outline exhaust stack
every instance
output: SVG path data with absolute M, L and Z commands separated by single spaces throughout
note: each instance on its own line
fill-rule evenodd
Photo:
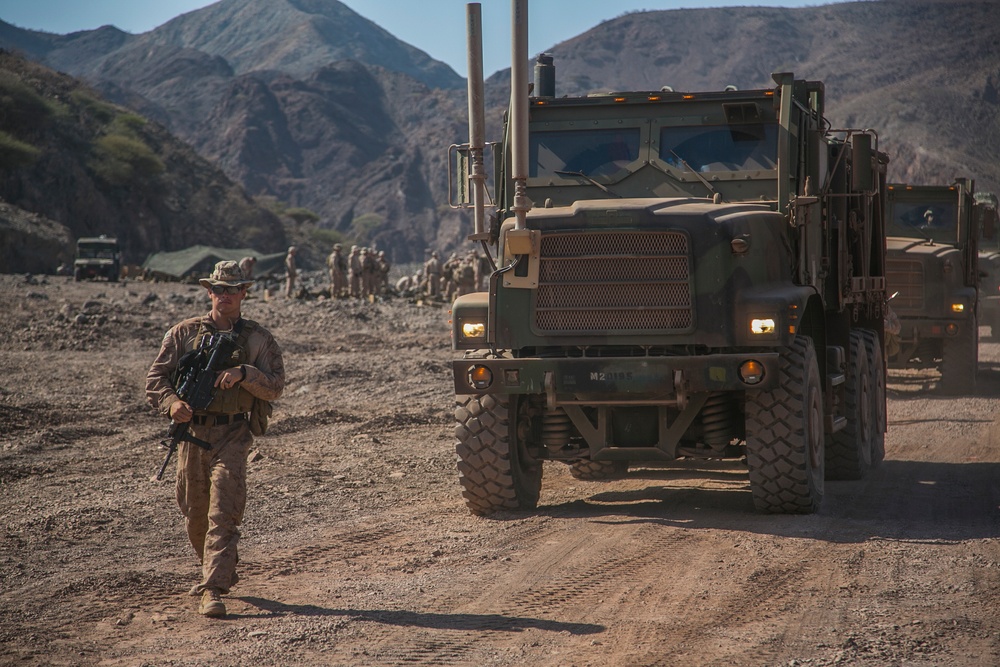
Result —
M 482 241 L 488 238 L 484 221 L 486 171 L 484 166 L 485 126 L 483 63 L 482 16 L 480 3 L 467 3 L 468 101 L 470 160 L 470 181 L 474 215 L 474 233 L 469 239 L 476 241 Z
M 534 90 L 533 95 L 537 98 L 551 98 L 555 97 L 555 72 L 554 59 L 552 55 L 547 53 L 542 53 L 537 56 L 534 68 Z
M 512 153 L 513 211 L 516 217 L 515 222 L 515 229 L 526 229 L 526 214 L 532 204 L 526 193 L 526 181 L 528 174 L 528 25 L 527 0 L 512 0 L 512 52 L 510 114 Z

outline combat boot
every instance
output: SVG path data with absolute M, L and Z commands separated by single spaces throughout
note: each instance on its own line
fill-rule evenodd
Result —
M 220 618 L 226 616 L 226 609 L 224 604 L 221 599 L 220 593 L 214 589 L 207 589 L 203 592 L 200 606 L 199 613 L 205 616 L 215 618 Z

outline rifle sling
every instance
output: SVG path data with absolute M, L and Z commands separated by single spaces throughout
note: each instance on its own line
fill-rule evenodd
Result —
M 190 430 L 185 430 L 183 436 L 179 438 L 179 440 L 186 441 L 191 443 L 207 451 L 211 451 L 212 447 L 210 443 L 191 434 Z

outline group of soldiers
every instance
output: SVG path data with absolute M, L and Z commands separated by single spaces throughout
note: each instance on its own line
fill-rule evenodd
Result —
M 353 245 L 349 253 L 344 254 L 342 244 L 336 242 L 326 260 L 331 298 L 368 298 L 372 296 L 382 296 L 391 292 L 403 296 L 450 302 L 458 296 L 485 289 L 485 284 L 492 268 L 487 257 L 474 249 L 463 255 L 454 252 L 442 263 L 439 252 L 433 251 L 430 257 L 415 274 L 404 276 L 397 281 L 391 290 L 389 284 L 390 263 L 384 251 L 377 251 L 371 248 Z M 286 278 L 285 291 L 287 297 L 294 297 L 300 288 L 297 284 L 298 272 L 296 261 L 297 247 L 290 246 L 285 259 Z M 253 276 L 255 258 L 243 258 L 239 263 L 247 276 Z
M 388 287 L 388 277 L 391 266 L 384 251 L 376 251 L 370 248 L 354 245 L 345 257 L 341 243 L 336 243 L 326 261 L 330 280 L 330 293 L 332 298 L 364 298 L 386 294 Z
M 443 264 L 437 251 L 432 252 L 431 257 L 424 263 L 423 270 L 411 279 L 415 284 L 415 290 L 431 299 L 453 301 L 456 297 L 476 291 L 482 291 L 491 269 L 488 258 L 473 250 L 463 256 L 453 252 Z

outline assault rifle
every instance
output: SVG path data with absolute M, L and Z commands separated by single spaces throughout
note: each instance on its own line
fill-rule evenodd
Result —
M 224 370 L 224 365 L 238 348 L 237 342 L 231 335 L 217 333 L 203 337 L 197 349 L 183 355 L 179 361 L 175 389 L 177 395 L 195 411 L 206 409 L 211 402 L 215 392 L 214 385 L 218 371 Z M 180 441 L 187 441 L 209 451 L 211 444 L 188 433 L 191 421 L 182 423 L 172 422 L 166 438 L 160 442 L 166 448 L 167 454 L 155 477 L 157 481 L 161 480 L 165 470 Z

